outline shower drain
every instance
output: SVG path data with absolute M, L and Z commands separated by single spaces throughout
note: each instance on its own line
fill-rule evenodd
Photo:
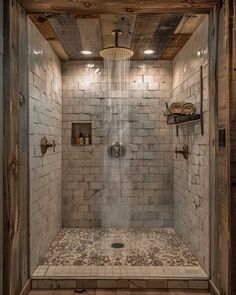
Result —
M 113 248 L 118 248 L 116 249 L 120 248 L 123 248 L 124 247 L 124 243 L 112 243 L 111 246 Z

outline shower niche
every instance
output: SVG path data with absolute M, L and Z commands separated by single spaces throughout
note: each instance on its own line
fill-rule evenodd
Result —
M 84 122 L 80 123 L 72 123 L 71 138 L 71 144 L 80 146 L 83 145 L 91 145 L 92 143 L 92 123 L 90 122 Z

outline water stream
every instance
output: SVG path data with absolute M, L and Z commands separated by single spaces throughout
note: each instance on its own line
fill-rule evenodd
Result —
M 104 139 L 104 151 L 103 155 L 104 163 L 102 171 L 104 182 L 104 186 L 102 192 L 102 201 L 104 205 L 102 215 L 102 227 L 126 228 L 130 226 L 130 207 L 127 197 L 132 188 L 132 184 L 129 173 L 131 157 L 129 150 L 130 138 L 130 127 L 129 116 L 128 95 L 129 91 L 128 87 L 130 63 L 130 60 L 104 60 L 104 64 L 106 87 L 106 94 L 104 102 L 104 119 L 103 123 Z M 108 149 L 112 144 L 116 144 L 117 152 L 121 144 L 126 152 L 124 156 L 118 157 L 119 153 L 113 157 L 109 156 Z M 120 242 L 119 237 L 116 237 L 114 242 Z

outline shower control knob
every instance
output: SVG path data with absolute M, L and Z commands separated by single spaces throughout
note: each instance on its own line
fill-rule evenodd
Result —
M 108 155 L 112 158 L 120 158 L 124 157 L 126 153 L 126 148 L 121 144 L 123 143 L 117 142 L 114 143 L 108 147 Z

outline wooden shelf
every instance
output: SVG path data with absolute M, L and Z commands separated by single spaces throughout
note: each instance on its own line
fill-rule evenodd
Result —
M 93 144 L 77 144 L 73 143 L 70 145 L 75 146 L 79 146 L 83 147 L 87 146 L 91 146 Z

